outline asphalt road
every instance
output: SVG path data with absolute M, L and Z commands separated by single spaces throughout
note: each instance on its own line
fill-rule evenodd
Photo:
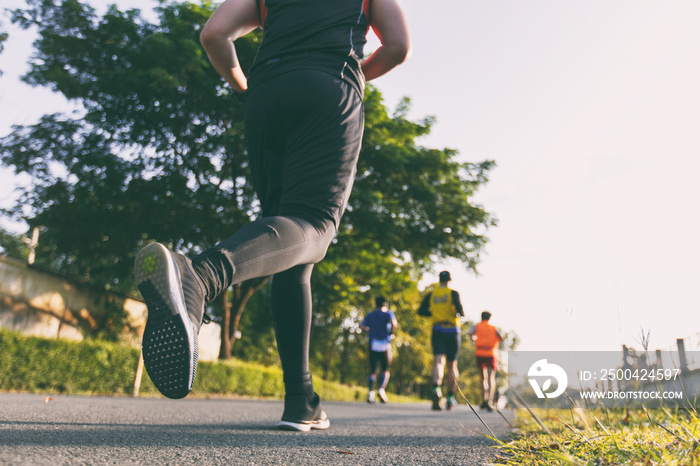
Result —
M 411 465 L 486 465 L 498 454 L 493 441 L 480 433 L 489 433 L 467 406 L 461 405 L 453 412 L 432 412 L 429 403 L 372 405 L 361 403 L 323 402 L 332 424 L 328 430 L 304 433 L 275 430 L 282 411 L 282 402 L 233 399 L 185 399 L 54 396 L 0 393 L 0 464 L 49 464 L 53 465 L 98 464 L 149 464 L 344 465 L 348 464 Z M 496 435 L 501 436 L 508 432 L 508 423 L 497 413 L 486 413 L 481 416 Z

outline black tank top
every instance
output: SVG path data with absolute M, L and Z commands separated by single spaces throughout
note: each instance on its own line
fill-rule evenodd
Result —
M 265 80 L 289 71 L 303 69 L 313 69 L 327 72 L 349 82 L 362 96 L 365 83 L 360 65 L 369 25 L 369 0 L 257 0 L 263 32 L 263 40 L 249 75 L 249 85 L 251 89 Z

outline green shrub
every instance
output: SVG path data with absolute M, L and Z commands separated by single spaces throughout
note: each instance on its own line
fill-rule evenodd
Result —
M 51 394 L 132 395 L 140 351 L 127 345 L 95 340 L 86 340 L 81 342 L 25 336 L 19 333 L 0 328 L 0 390 Z M 237 360 L 217 362 L 200 362 L 192 396 L 241 396 L 275 398 L 280 399 L 284 397 L 284 387 L 281 369 Z M 316 390 L 324 400 L 353 401 L 363 400 L 366 389 L 315 379 L 314 383 Z M 138 394 L 146 396 L 159 394 L 144 370 Z M 405 401 L 409 398 L 391 395 L 392 401 Z
M 79 343 L 57 339 L 47 339 L 24 336 L 16 332 L 0 329 L 0 389 L 7 391 L 96 394 L 128 394 L 132 392 L 139 351 L 129 347 L 112 343 L 88 340 Z

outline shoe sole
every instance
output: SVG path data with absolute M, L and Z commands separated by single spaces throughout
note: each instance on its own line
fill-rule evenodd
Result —
M 313 429 L 320 430 L 328 429 L 330 425 L 330 421 L 326 418 L 326 419 L 314 421 L 303 421 L 299 422 L 287 421 L 281 420 L 277 425 L 278 429 L 281 430 L 296 431 L 307 432 Z
M 151 243 L 138 252 L 135 263 L 135 272 L 138 288 L 147 304 L 148 316 L 142 343 L 144 363 L 149 376 L 156 387 L 164 396 L 174 399 L 184 398 L 191 390 L 196 374 L 198 355 L 197 334 L 186 310 L 179 271 L 168 250 L 158 243 Z

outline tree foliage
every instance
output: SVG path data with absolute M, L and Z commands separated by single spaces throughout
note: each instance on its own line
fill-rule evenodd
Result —
M 40 32 L 30 70 L 23 80 L 34 86 L 46 86 L 81 104 L 84 110 L 72 115 L 60 114 L 46 115 L 34 126 L 17 127 L 2 141 L 1 160 L 17 172 L 29 174 L 33 180 L 12 213 L 25 219 L 30 226 L 43 225 L 48 228 L 42 239 L 43 255 L 61 270 L 125 292 L 135 291 L 131 270 L 134 254 L 144 242 L 155 239 L 182 251 L 211 246 L 255 216 L 255 200 L 248 178 L 248 169 L 243 146 L 242 110 L 211 66 L 197 41 L 200 29 L 213 10 L 212 4 L 161 4 L 158 9 L 160 24 L 145 23 L 136 9 L 122 12 L 112 6 L 100 19 L 90 7 L 75 0 L 29 0 L 27 9 L 14 12 L 13 20 L 23 27 L 34 27 Z M 250 63 L 260 37 L 252 34 L 239 44 L 241 61 Z
M 8 38 L 9 37 L 7 32 L 2 31 L 3 25 L 1 21 L 0 24 L 0 53 L 1 55 L 4 50 L 4 44 L 5 42 Z M 0 76 L 2 76 L 3 72 L 0 68 Z
M 0 227 L 0 251 L 5 255 L 24 261 L 26 261 L 28 256 L 28 249 L 25 240 L 25 238 L 20 235 L 14 234 Z
M 366 336 L 359 334 L 359 321 L 373 309 L 375 296 L 383 295 L 389 299 L 399 321 L 397 340 L 398 361 L 392 371 L 395 385 L 402 390 L 410 390 L 417 374 L 430 377 L 430 328 L 425 321 L 416 319 L 415 312 L 420 301 L 417 284 L 424 272 L 432 269 L 437 258 L 452 257 L 459 259 L 474 270 L 486 240 L 483 232 L 496 221 L 481 207 L 474 204 L 471 198 L 480 185 L 487 181 L 487 174 L 493 162 L 460 163 L 454 150 L 424 148 L 417 143 L 420 137 L 429 134 L 434 121 L 431 117 L 417 123 L 407 119 L 411 101 L 404 99 L 394 113 L 390 115 L 377 88 L 368 87 L 365 98 L 366 126 L 355 185 L 339 232 L 324 261 L 317 266 L 313 278 L 315 309 L 312 364 L 326 377 L 362 383 L 366 375 Z
M 471 198 L 481 184 L 486 183 L 488 171 L 493 165 L 492 161 L 477 163 L 460 163 L 457 159 L 457 151 L 450 149 L 431 149 L 420 146 L 416 140 L 430 133 L 434 119 L 428 118 L 420 122 L 413 122 L 407 119 L 410 103 L 409 99 L 404 99 L 393 115 L 389 115 L 379 92 L 375 90 L 367 93 L 365 101 L 366 127 L 355 187 L 344 221 L 342 236 L 354 244 L 361 238 L 370 238 L 371 243 L 379 245 L 379 252 L 403 259 L 407 252 L 413 264 L 420 269 L 429 269 L 435 256 L 458 258 L 474 270 L 479 259 L 479 253 L 485 243 L 484 228 L 493 225 L 494 219 L 480 206 L 475 204 Z
M 2 54 L 4 50 L 5 44 L 9 36 L 8 32 L 5 29 L 5 25 L 1 17 L 0 19 L 0 54 Z M 2 76 L 3 72 L 0 68 L 0 76 Z

